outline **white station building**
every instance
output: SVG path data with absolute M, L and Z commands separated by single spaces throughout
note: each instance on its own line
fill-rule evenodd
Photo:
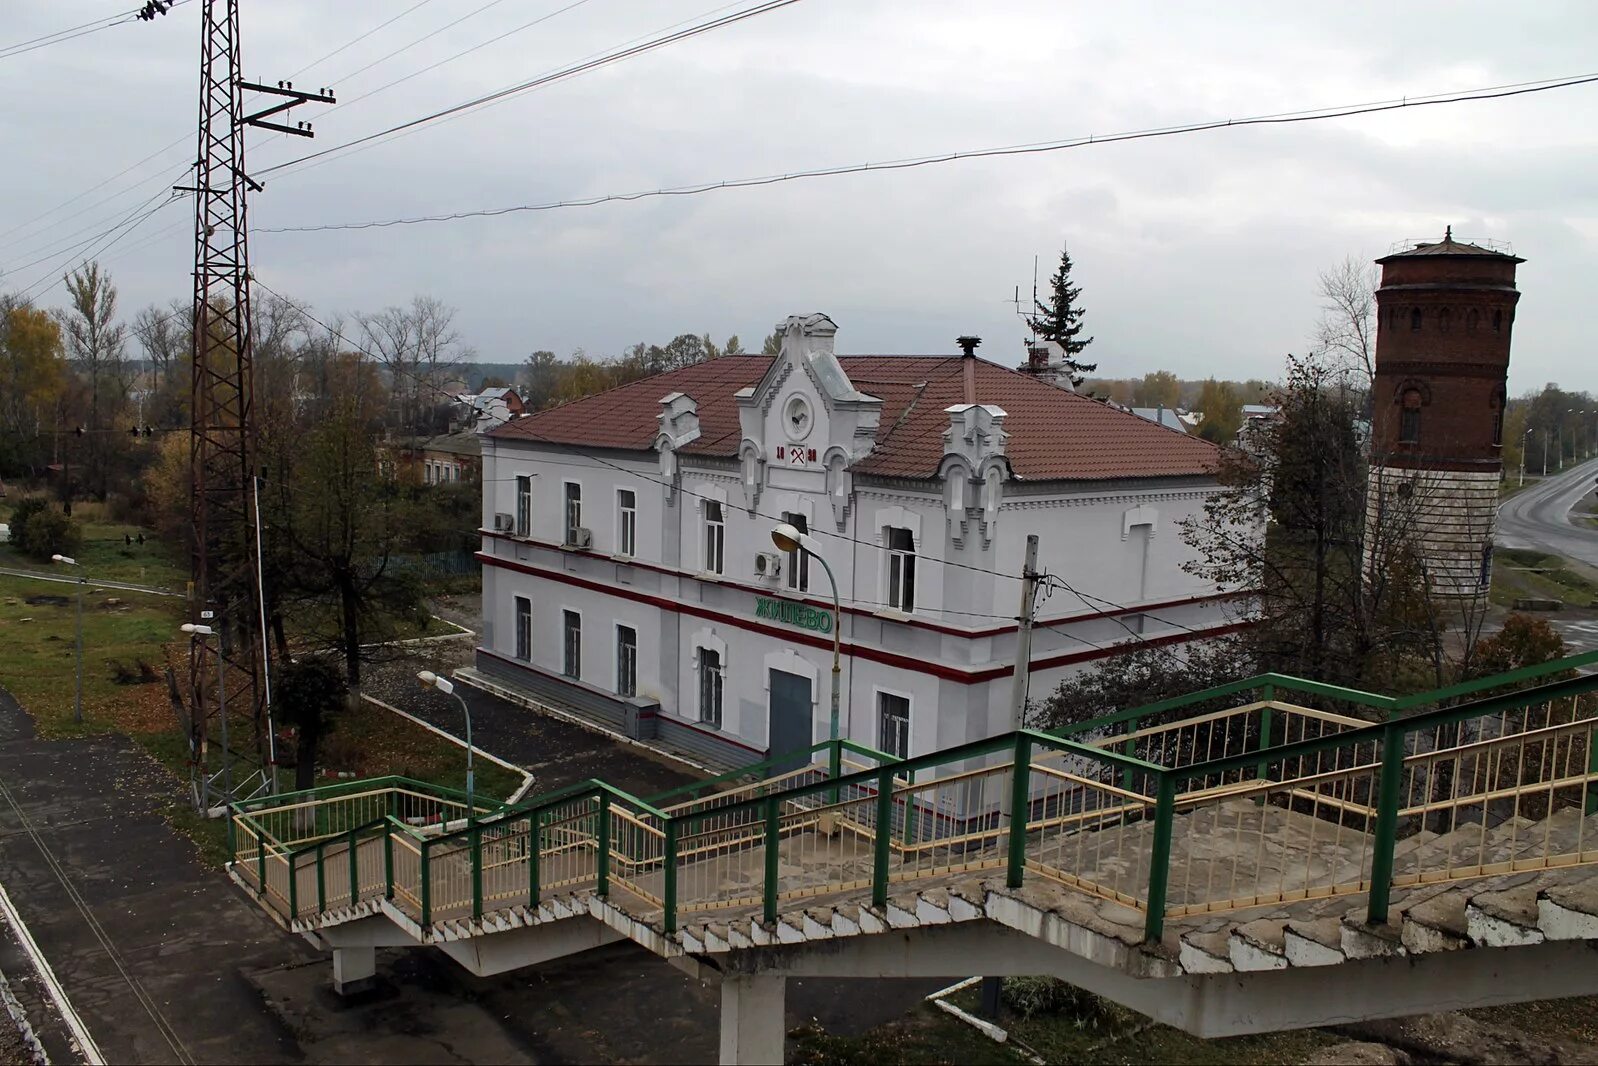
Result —
M 785 521 L 814 536 L 842 601 L 842 736 L 898 755 L 918 754 L 1009 730 L 1025 541 L 1040 538 L 1039 568 L 1060 579 L 1039 601 L 1031 651 L 1030 695 L 1041 700 L 1069 673 L 1140 643 L 1178 644 L 1238 628 L 1231 597 L 1186 573 L 1181 523 L 1214 491 L 1215 448 L 1203 441 L 974 356 L 837 356 L 831 319 L 816 313 L 786 319 L 780 356 L 726 356 L 512 420 L 483 436 L 483 626 L 477 671 L 531 698 L 729 768 L 828 739 L 833 592 L 821 560 L 776 551 L 771 530 Z

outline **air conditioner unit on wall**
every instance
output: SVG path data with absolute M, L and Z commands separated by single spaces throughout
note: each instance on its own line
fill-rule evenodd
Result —
M 761 552 L 756 555 L 754 563 L 755 576 L 773 578 L 780 573 L 782 559 L 778 553 L 768 552 Z
M 494 516 L 494 530 L 497 532 L 509 532 L 513 530 L 514 526 L 514 519 L 513 515 L 506 513 L 496 513 Z
M 591 530 L 585 527 L 578 527 L 572 531 L 571 547 L 584 549 L 592 547 L 593 542 L 593 538 Z

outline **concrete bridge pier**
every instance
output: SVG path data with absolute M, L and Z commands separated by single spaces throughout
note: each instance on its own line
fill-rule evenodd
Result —
M 371 946 L 352 946 L 348 947 L 335 947 L 332 952 L 334 990 L 342 997 L 368 991 L 375 984 L 375 948 Z
M 757 974 L 726 974 L 721 980 L 720 1048 L 719 1059 L 724 1066 L 781 1066 L 784 1057 L 786 977 L 780 974 L 761 973 Z

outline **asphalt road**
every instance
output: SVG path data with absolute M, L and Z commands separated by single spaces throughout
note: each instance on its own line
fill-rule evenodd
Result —
M 1579 500 L 1594 490 L 1598 471 L 1598 458 L 1572 467 L 1510 498 L 1500 505 L 1495 540 L 1503 547 L 1541 550 L 1598 567 L 1598 529 L 1582 527 L 1570 522 L 1569 511 Z

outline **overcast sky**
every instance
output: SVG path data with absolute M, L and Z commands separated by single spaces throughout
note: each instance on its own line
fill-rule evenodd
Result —
M 1017 285 L 1030 290 L 1034 255 L 1046 274 L 1068 239 L 1101 374 L 1125 377 L 1164 367 L 1184 377 L 1278 376 L 1284 353 L 1305 350 L 1318 312 L 1317 273 L 1346 256 L 1374 259 L 1403 239 L 1455 234 L 1509 241 L 1524 258 L 1510 388 L 1598 388 L 1590 322 L 1598 225 L 1598 84 L 1491 102 L 1187 136 L 506 217 L 353 232 L 269 233 L 264 229 L 502 206 L 1499 85 L 1598 70 L 1598 7 L 1590 3 L 1091 4 L 1041 0 L 804 0 L 796 4 L 391 140 L 270 175 L 251 206 L 253 269 L 267 284 L 328 314 L 373 310 L 427 292 L 459 307 L 459 328 L 484 361 L 519 361 L 535 348 L 603 354 L 688 331 L 740 336 L 750 348 L 785 314 L 824 310 L 838 322 L 841 352 L 945 352 L 960 332 L 984 336 L 983 356 L 1016 363 L 1024 333 L 1009 303 Z M 170 144 L 171 149 L 87 196 L 0 239 L 0 290 L 17 291 L 72 264 L 56 246 L 92 236 L 177 180 L 193 156 L 199 0 L 164 15 L 0 60 L 0 92 L 10 105 L 0 131 L 0 231 L 10 230 Z M 311 69 L 294 73 L 413 5 L 416 0 L 244 0 L 243 51 L 247 77 L 334 87 L 347 107 L 300 109 L 317 127 L 314 142 L 251 131 L 250 169 L 256 172 L 709 15 L 713 0 L 592 0 L 364 100 L 355 97 L 570 4 L 572 0 L 430 0 Z M 188 295 L 192 225 L 187 202 L 167 206 L 104 253 L 126 309 Z M 0 47 L 127 9 L 134 0 L 4 0 Z M 387 59 L 381 58 L 464 15 L 464 21 Z

